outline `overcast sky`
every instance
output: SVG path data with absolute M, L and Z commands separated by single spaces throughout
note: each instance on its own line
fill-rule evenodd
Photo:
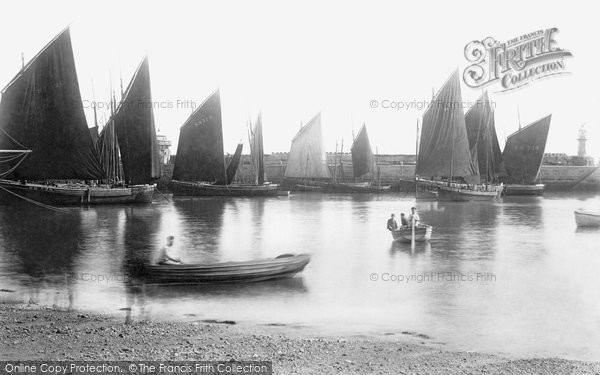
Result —
M 79 80 L 89 125 L 93 126 L 92 80 L 97 103 L 109 100 L 110 74 L 118 96 L 120 75 L 125 87 L 144 54 L 149 54 L 153 97 L 156 106 L 172 107 L 155 109 L 156 127 L 176 144 L 180 127 L 193 110 L 188 102 L 200 103 L 216 88 L 220 87 L 226 152 L 232 153 L 238 140 L 247 141 L 246 122 L 262 111 L 266 152 L 289 151 L 292 136 L 318 111 L 322 111 L 323 130 L 327 149 L 333 151 L 338 139 L 348 151 L 354 132 L 365 122 L 374 148 L 381 153 L 415 153 L 415 124 L 424 111 L 371 108 L 370 101 L 427 101 L 453 71 L 459 67 L 461 73 L 468 64 L 463 54 L 466 43 L 490 36 L 505 41 L 536 30 L 556 27 L 561 31 L 556 37 L 559 46 L 572 52 L 574 57 L 566 60 L 567 69 L 571 74 L 544 79 L 519 90 L 506 93 L 493 93 L 499 86 L 490 86 L 490 97 L 496 106 L 496 126 L 502 147 L 506 136 L 518 129 L 517 107 L 523 126 L 552 112 L 547 152 L 577 153 L 577 129 L 585 122 L 588 132 L 588 153 L 600 158 L 598 71 L 599 50 L 594 25 L 598 22 L 595 5 L 544 1 L 508 1 L 489 3 L 478 1 L 399 2 L 377 1 L 330 2 L 302 0 L 294 2 L 272 1 L 166 1 L 162 2 L 84 1 L 21 2 L 3 3 L 0 25 L 0 84 L 3 88 L 20 69 L 22 51 L 27 61 L 61 30 L 70 23 Z M 462 85 L 463 100 L 475 100 L 482 91 Z

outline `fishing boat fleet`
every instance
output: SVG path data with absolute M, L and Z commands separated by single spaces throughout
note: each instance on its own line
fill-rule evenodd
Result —
M 416 173 L 417 182 L 431 187 L 436 191 L 439 200 L 456 201 L 488 200 L 498 198 L 501 194 L 514 195 L 539 195 L 543 193 L 543 184 L 536 183 L 542 163 L 551 117 L 547 116 L 519 130 L 508 137 L 504 151 L 501 153 L 495 128 L 494 113 L 488 94 L 484 92 L 475 105 L 463 114 L 459 74 L 455 71 L 434 97 L 423 117 L 420 141 L 418 145 Z
M 0 164 L 7 167 L 0 170 L 0 197 L 3 201 L 24 200 L 50 205 L 68 205 L 152 202 L 160 169 L 153 111 L 152 100 L 148 57 L 143 58 L 118 104 L 113 94 L 110 118 L 99 131 L 95 113 L 95 127 L 88 129 L 80 94 L 69 28 L 58 35 L 24 66 L 2 91 L 0 106 Z M 361 127 L 350 148 L 353 174 L 351 180 L 346 180 L 342 158 L 343 140 L 339 155 L 336 148 L 333 166 L 329 165 L 322 135 L 321 113 L 317 114 L 293 137 L 282 184 L 270 183 L 265 173 L 262 116 L 258 115 L 254 124 L 249 123 L 249 140 L 253 182 L 238 184 L 235 180 L 244 144 L 239 144 L 229 161 L 224 155 L 220 91 L 216 90 L 193 112 L 181 127 L 171 186 L 174 196 L 271 196 L 288 195 L 290 190 L 335 193 L 391 193 L 391 186 L 382 184 L 377 156 L 373 153 L 365 124 Z M 551 119 L 550 115 L 522 128 L 508 137 L 504 151 L 500 151 L 494 120 L 494 112 L 486 91 L 465 115 L 462 104 L 459 74 L 456 70 L 434 96 L 422 119 L 420 137 L 417 123 L 417 156 L 415 174 L 416 189 L 422 186 L 440 200 L 463 201 L 496 199 L 501 194 L 543 194 L 544 186 L 538 179 Z

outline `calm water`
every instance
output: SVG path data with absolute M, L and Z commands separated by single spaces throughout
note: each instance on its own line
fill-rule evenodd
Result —
M 410 331 L 424 334 L 452 349 L 483 351 L 518 356 L 553 356 L 600 361 L 600 230 L 577 230 L 572 212 L 576 207 L 600 208 L 600 196 L 547 196 L 543 198 L 505 198 L 504 202 L 460 203 L 417 202 L 423 221 L 435 226 L 430 244 L 394 244 L 385 226 L 390 213 L 408 212 L 415 200 L 411 197 L 385 196 L 328 196 L 299 194 L 288 197 L 261 199 L 177 199 L 173 202 L 162 201 L 149 206 L 72 208 L 70 216 L 27 206 L 0 208 L 0 287 L 16 293 L 0 292 L 0 298 L 15 298 L 47 305 L 126 315 L 122 309 L 130 306 L 132 319 L 233 320 L 248 324 L 287 324 L 298 330 L 313 330 L 333 334 L 386 335 Z M 279 282 L 267 282 L 237 287 L 196 287 L 140 286 L 127 277 L 136 264 L 150 259 L 170 234 L 175 235 L 178 254 L 189 263 L 255 259 L 290 252 L 312 252 L 312 260 L 300 278 Z

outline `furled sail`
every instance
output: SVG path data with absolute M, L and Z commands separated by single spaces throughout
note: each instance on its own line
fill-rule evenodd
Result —
M 0 128 L 3 132 L 0 138 L 0 149 L 14 149 L 15 143 L 33 151 L 13 173 L 15 178 L 33 180 L 60 179 L 103 179 L 104 175 L 95 151 L 85 117 L 78 82 L 69 29 L 67 28 L 58 35 L 31 60 L 2 91 L 2 100 L 0 104 Z
M 262 123 L 262 119 L 260 113 L 257 118 L 256 122 L 254 126 L 251 130 L 250 137 L 250 146 L 251 160 L 253 167 L 255 182 L 255 184 L 262 185 L 265 181 L 264 154 L 263 144 Z
M 123 173 L 119 155 L 119 146 L 115 130 L 114 121 L 111 119 L 107 125 L 102 130 L 98 138 L 97 147 L 102 167 L 106 174 L 110 182 L 117 182 L 123 180 Z
M 476 149 L 476 153 L 480 176 L 483 181 L 491 182 L 497 177 L 502 174 L 502 156 L 495 127 L 494 112 L 486 90 L 478 100 L 475 105 L 471 107 L 465 116 L 465 120 L 470 150 Z
M 322 137 L 321 122 L 321 114 L 319 113 L 302 128 L 293 139 L 288 159 L 284 177 L 289 178 L 330 178 L 331 176 L 328 167 L 325 149 Z
M 357 178 L 369 173 L 373 172 L 374 159 L 369 139 L 364 123 L 355 139 L 351 148 L 352 160 L 354 177 Z
M 124 96 L 113 117 L 119 145 L 125 181 L 131 184 L 146 184 L 160 177 L 160 170 L 158 148 L 156 137 L 151 92 L 148 58 L 146 56 L 137 69 L 125 92 Z
M 243 143 L 239 143 L 237 146 L 233 156 L 232 157 L 227 166 L 226 173 L 227 181 L 227 185 L 231 184 L 233 181 L 237 172 L 238 167 L 241 159 L 241 155 L 243 147 Z
M 181 128 L 173 175 L 174 180 L 195 182 L 196 181 L 215 182 L 223 185 L 226 181 L 221 111 L 220 96 L 218 89 L 196 109 Z
M 508 177 L 507 182 L 521 184 L 534 184 L 538 176 L 542 164 L 551 118 L 551 114 L 539 120 L 538 120 L 510 135 L 507 139 L 503 154 L 504 163 Z
M 442 87 L 423 116 L 423 120 L 416 174 L 420 176 L 455 177 L 462 177 L 472 183 L 479 183 L 479 176 L 477 164 L 472 159 L 470 151 L 462 105 L 459 75 L 456 70 Z

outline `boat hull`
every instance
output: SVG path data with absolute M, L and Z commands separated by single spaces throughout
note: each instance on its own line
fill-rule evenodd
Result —
M 405 228 L 401 228 L 391 231 L 392 236 L 394 241 L 408 243 L 412 242 L 412 227 L 407 227 Z M 422 224 L 415 228 L 415 242 L 422 242 L 427 241 L 431 238 L 433 226 Z
M 128 187 L 119 188 L 99 187 L 89 187 L 78 185 L 49 185 L 30 183 L 21 183 L 16 181 L 4 180 L 0 180 L 0 201 L 6 203 L 23 201 L 22 197 L 46 204 L 58 206 L 79 205 L 127 204 L 134 203 L 151 203 L 153 198 L 154 190 L 154 185 L 136 185 Z
M 508 196 L 515 196 L 532 195 L 539 196 L 544 195 L 545 185 L 541 184 L 532 185 L 518 184 L 506 184 L 504 190 L 504 194 Z
M 244 185 L 240 184 L 224 185 L 216 185 L 204 183 L 199 183 L 176 181 L 172 181 L 173 193 L 174 196 L 230 196 L 234 197 L 247 196 L 275 196 L 288 195 L 289 192 L 278 189 L 279 185 L 274 184 L 256 185 Z
M 580 210 L 574 211 L 575 216 L 575 220 L 578 227 L 600 227 L 600 213 L 596 212 L 592 212 Z
M 438 200 L 443 201 L 455 201 L 459 202 L 476 201 L 487 201 L 495 199 L 501 196 L 501 190 L 495 191 L 486 191 L 474 190 L 457 187 L 438 186 L 437 190 L 438 194 Z
M 286 254 L 275 258 L 241 262 L 229 262 L 208 264 L 172 265 L 154 265 L 146 266 L 144 274 L 145 280 L 150 283 L 191 284 L 234 283 L 245 283 L 292 277 L 301 272 L 310 261 L 310 256 L 306 254 Z
M 326 190 L 336 193 L 373 193 L 377 194 L 382 193 L 387 193 L 391 191 L 391 185 L 374 185 L 370 183 L 330 183 L 326 188 Z

